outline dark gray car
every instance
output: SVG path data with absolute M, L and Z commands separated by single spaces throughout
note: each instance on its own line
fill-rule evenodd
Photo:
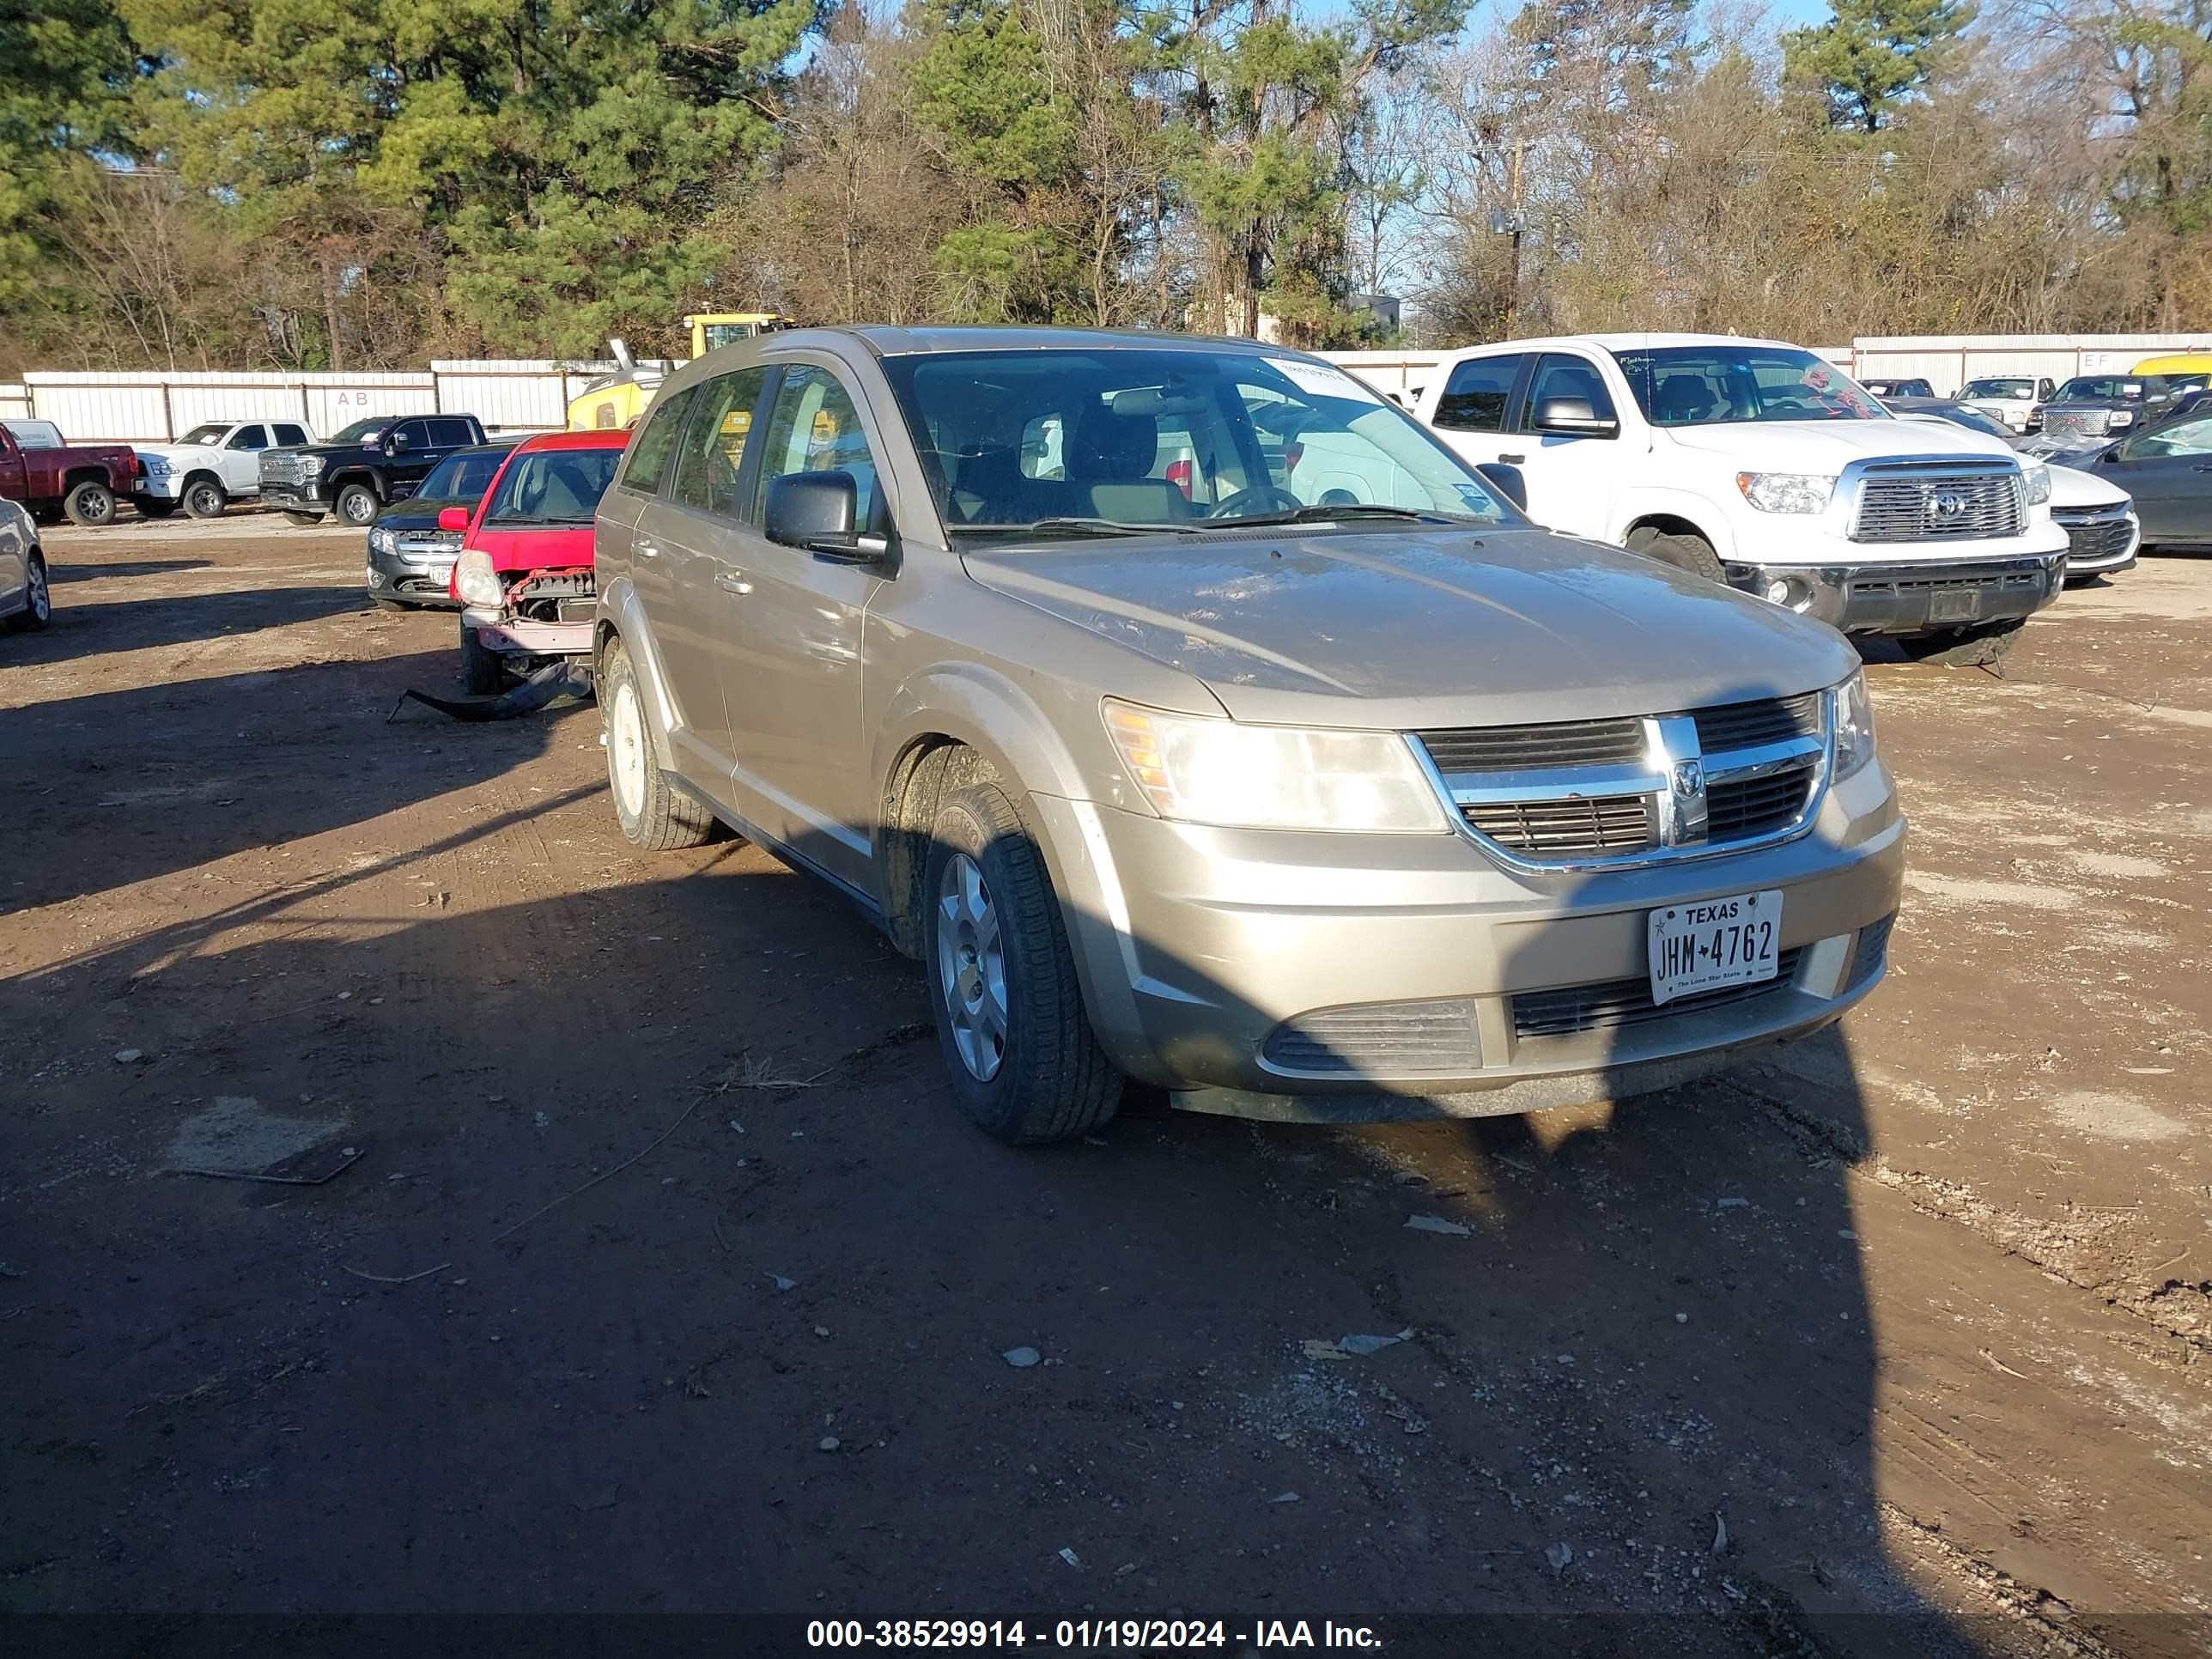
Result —
M 599 511 L 595 640 L 612 804 L 624 836 L 648 848 L 696 844 L 725 823 L 833 884 L 926 967 L 953 1095 L 975 1123 L 1011 1142 L 1079 1136 L 1111 1115 L 1127 1077 L 1164 1087 L 1178 1106 L 1310 1121 L 1513 1113 L 1663 1087 L 1833 1020 L 1877 982 L 1901 881 L 1905 832 L 1852 649 L 1830 628 L 1633 554 L 1535 529 L 1415 422 L 1340 368 L 1278 347 L 1129 333 L 870 328 L 783 332 L 709 353 L 663 385 Z

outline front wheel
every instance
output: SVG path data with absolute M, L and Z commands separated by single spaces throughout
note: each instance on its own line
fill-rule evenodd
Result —
M 924 947 L 937 1028 L 956 1099 L 964 1114 L 986 1133 L 1008 1144 L 1031 1145 L 1073 1139 L 1104 1125 L 1119 1106 L 1124 1079 L 1098 1043 L 1085 1011 L 1061 912 L 1042 857 L 1008 795 L 994 782 L 979 781 L 947 795 L 938 812 L 923 890 L 928 902 Z
M 2025 623 L 2025 618 L 2014 618 L 1972 628 L 1943 630 L 1897 640 L 1903 653 L 1913 661 L 1950 666 L 1983 666 L 1997 665 L 2008 653 Z
M 9 619 L 9 625 L 24 629 L 43 629 L 49 624 L 52 616 L 52 604 L 48 575 L 43 556 L 34 550 L 27 556 L 26 607 Z
M 464 621 L 460 628 L 460 653 L 461 677 L 465 690 L 473 695 L 494 695 L 504 689 L 507 675 L 501 655 L 483 647 L 475 628 Z
M 133 498 L 133 505 L 140 516 L 152 520 L 164 520 L 172 516 L 179 508 L 179 501 L 165 498 L 139 496 Z
M 605 739 L 610 788 L 622 834 L 629 843 L 647 851 L 666 851 L 702 845 L 714 835 L 716 819 L 690 796 L 674 787 L 659 765 L 646 723 L 647 713 L 635 670 L 619 641 L 611 643 L 602 659 L 599 696 L 606 722 Z
M 1626 544 L 1631 550 L 1717 583 L 1726 583 L 1725 571 L 1711 544 L 1701 537 L 1691 532 L 1665 532 L 1647 526 L 1631 532 Z
M 374 490 L 362 483 L 349 483 L 341 489 L 334 504 L 336 513 L 340 521 L 350 526 L 365 527 L 373 523 L 380 509 L 380 502 Z
M 320 524 L 324 515 L 320 514 L 289 510 L 283 510 L 283 516 L 292 525 L 301 527 L 311 527 Z
M 111 523 L 115 516 L 117 505 L 115 495 L 104 483 L 85 481 L 70 487 L 64 497 L 64 509 L 71 521 L 82 526 L 96 527 Z
M 185 512 L 194 519 L 209 519 L 222 515 L 229 502 L 228 493 L 221 483 L 212 479 L 201 479 L 190 484 L 184 494 L 183 502 Z

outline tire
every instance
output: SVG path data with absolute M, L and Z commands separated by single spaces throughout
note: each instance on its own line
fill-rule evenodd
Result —
M 320 525 L 324 515 L 318 513 L 310 513 L 283 509 L 283 516 L 290 523 L 296 526 L 307 527 Z
M 374 489 L 366 483 L 348 483 L 341 489 L 333 503 L 335 514 L 340 523 L 353 528 L 365 528 L 373 523 L 381 507 L 382 503 Z
M 29 552 L 27 562 L 28 590 L 26 608 L 8 618 L 8 625 L 20 630 L 42 629 L 49 624 L 52 616 L 51 588 L 43 555 L 34 549 Z
M 1689 533 L 1663 532 L 1648 526 L 1631 532 L 1626 544 L 1631 550 L 1717 583 L 1726 584 L 1725 572 L 1711 545 L 1700 536 Z
M 717 820 L 696 801 L 672 786 L 659 764 L 646 727 L 646 704 L 635 668 L 619 640 L 609 645 L 601 662 L 599 696 L 605 717 L 610 793 L 623 836 L 633 846 L 648 851 L 669 851 L 702 845 L 714 836 Z
M 187 514 L 195 519 L 211 519 L 221 515 L 230 503 L 228 493 L 219 481 L 210 478 L 194 479 L 186 485 L 183 498 L 183 507 Z
M 1961 629 L 1949 629 L 1920 635 L 1899 637 L 1897 642 L 1905 654 L 1913 661 L 1949 666 L 1986 666 L 1999 664 L 2011 649 L 2026 622 L 2022 617 Z
M 501 654 L 483 647 L 474 628 L 464 622 L 460 628 L 460 653 L 461 678 L 465 690 L 473 695 L 491 696 L 504 690 L 508 675 Z
M 1100 1047 L 1085 1013 L 1059 902 L 1042 858 L 1008 795 L 996 782 L 981 780 L 947 793 L 939 806 L 925 877 L 924 956 L 939 1036 L 956 1100 L 972 1123 L 993 1138 L 1011 1145 L 1036 1145 L 1076 1138 L 1107 1123 L 1119 1106 L 1125 1080 Z
M 70 487 L 64 499 L 64 509 L 70 520 L 80 526 L 96 527 L 110 524 L 116 515 L 117 503 L 115 495 L 105 483 L 88 480 Z
M 173 516 L 179 509 L 180 502 L 165 498 L 146 497 L 134 497 L 132 504 L 140 516 L 151 520 L 165 520 Z

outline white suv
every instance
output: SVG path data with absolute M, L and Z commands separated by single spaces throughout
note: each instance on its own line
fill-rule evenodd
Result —
M 1613 541 L 1856 633 L 1893 635 L 1913 658 L 1955 664 L 1990 663 L 2002 656 L 2028 616 L 2055 599 L 2063 582 L 2069 538 L 2050 516 L 2048 471 L 1992 439 L 1963 429 L 1896 420 L 1833 365 L 1795 345 L 1718 336 L 1633 334 L 1534 339 L 1467 349 L 1438 363 L 1415 412 L 1444 442 L 1524 502 L 1533 519 L 1558 532 Z

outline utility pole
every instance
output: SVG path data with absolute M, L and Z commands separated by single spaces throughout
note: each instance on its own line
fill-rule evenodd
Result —
M 1522 188 L 1523 162 L 1528 143 L 1524 140 L 1514 142 L 1508 156 L 1507 207 L 1501 214 L 1493 214 L 1492 230 L 1510 236 L 1509 270 L 1504 313 L 1504 333 L 1509 339 L 1516 334 L 1520 306 L 1522 243 L 1525 228 Z

